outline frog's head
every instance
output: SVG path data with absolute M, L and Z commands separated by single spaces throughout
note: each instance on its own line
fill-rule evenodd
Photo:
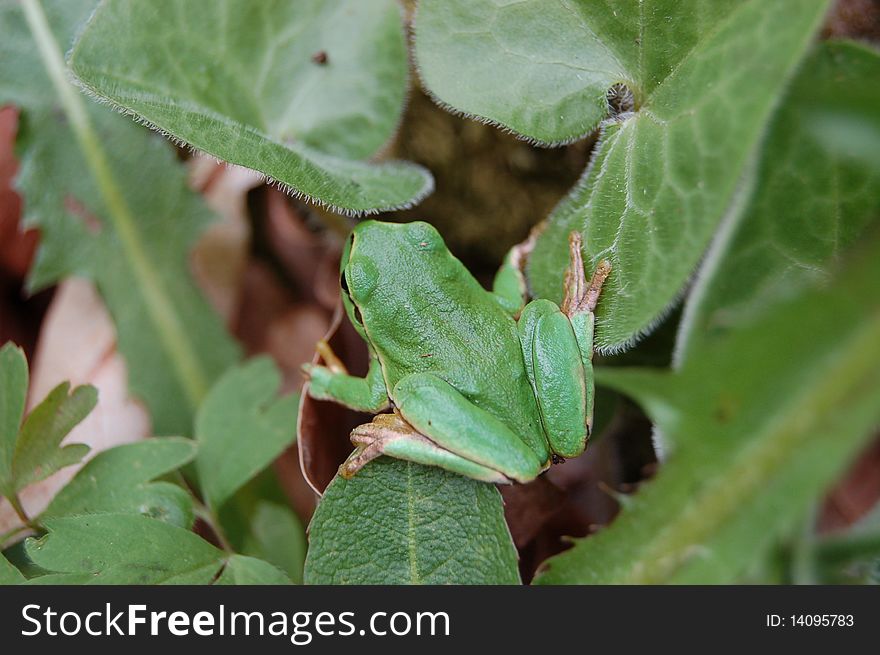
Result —
M 346 242 L 341 261 L 340 280 L 343 302 L 350 320 L 362 336 L 369 341 L 363 328 L 364 320 L 378 319 L 378 314 L 388 314 L 387 318 L 392 318 L 398 312 L 406 309 L 402 305 L 438 283 L 438 277 L 446 278 L 461 265 L 448 251 L 442 238 L 434 227 L 424 222 L 392 223 L 369 220 L 357 225 Z

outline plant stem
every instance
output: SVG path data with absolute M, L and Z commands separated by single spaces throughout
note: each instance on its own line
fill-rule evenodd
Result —
M 49 25 L 39 0 L 21 0 L 27 21 L 44 63 L 81 149 L 107 207 L 109 215 L 126 256 L 141 287 L 148 312 L 175 369 L 190 404 L 195 410 L 207 391 L 207 377 L 196 357 L 184 327 L 147 254 L 141 246 L 142 241 L 136 222 L 117 181 L 98 137 L 91 123 L 82 97 L 68 80 L 67 68 L 62 53 Z
M 14 493 L 7 497 L 13 509 L 18 517 L 26 527 L 30 528 L 34 527 L 31 520 L 24 509 L 16 493 Z
M 194 511 L 197 517 L 206 523 L 214 534 L 218 542 L 223 550 L 229 553 L 235 553 L 234 549 L 226 536 L 218 517 L 212 509 L 198 498 L 189 482 L 179 470 L 174 472 L 178 482 L 184 489 L 188 490 L 192 498 Z
M 8 531 L 0 535 L 0 550 L 4 549 L 7 542 L 9 540 L 13 537 L 23 532 L 25 532 L 32 529 L 25 525 L 26 526 L 19 526 Z
M 194 498 L 194 510 L 197 516 L 205 522 L 209 526 L 216 537 L 222 549 L 228 553 L 235 553 L 234 549 L 226 537 L 218 518 L 214 512 L 206 505 Z

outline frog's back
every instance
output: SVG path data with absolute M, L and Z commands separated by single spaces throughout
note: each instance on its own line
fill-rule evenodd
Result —
M 548 453 L 533 392 L 525 371 L 516 323 L 448 250 L 435 229 L 421 222 L 392 227 L 373 234 L 356 232 L 356 248 L 361 248 L 359 261 L 376 268 L 367 273 L 375 278 L 368 301 L 358 303 L 368 339 L 379 357 L 389 390 L 404 376 L 418 372 L 430 372 L 447 381 L 476 405 L 488 411 L 506 423 L 545 460 Z

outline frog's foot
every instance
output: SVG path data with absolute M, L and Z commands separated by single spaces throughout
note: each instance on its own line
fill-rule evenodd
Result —
M 339 468 L 339 474 L 344 478 L 351 478 L 369 462 L 383 454 L 393 457 L 422 464 L 437 466 L 475 479 L 496 483 L 511 483 L 511 480 L 499 472 L 466 459 L 440 446 L 432 440 L 419 432 L 396 412 L 376 415 L 372 422 L 358 426 L 351 432 L 350 440 L 357 448 Z
M 339 468 L 339 474 L 345 478 L 351 478 L 370 461 L 385 453 L 386 449 L 397 440 L 404 439 L 410 439 L 416 442 L 422 440 L 431 441 L 419 433 L 396 413 L 375 415 L 372 422 L 358 426 L 350 433 L 350 440 L 357 448 Z
M 601 260 L 598 264 L 589 283 L 586 278 L 582 254 L 582 237 L 578 231 L 572 231 L 569 237 L 569 245 L 570 263 L 565 275 L 565 295 L 561 309 L 570 318 L 578 314 L 589 313 L 595 310 L 603 285 L 611 271 L 611 263 L 607 260 Z

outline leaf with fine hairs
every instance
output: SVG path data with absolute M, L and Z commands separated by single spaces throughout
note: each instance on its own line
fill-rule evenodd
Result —
M 407 54 L 399 7 L 394 0 L 267 0 L 256 3 L 245 0 L 161 0 L 145 3 L 129 0 L 111 0 L 101 3 L 71 53 L 71 67 L 88 91 L 181 141 L 221 159 L 259 171 L 304 197 L 347 213 L 360 214 L 405 207 L 419 201 L 434 188 L 429 172 L 406 162 L 367 162 L 391 137 L 399 121 L 407 88 Z
M 596 347 L 605 353 L 626 347 L 656 324 L 679 295 L 731 203 L 740 178 L 787 83 L 798 66 L 828 6 L 827 0 L 718 0 L 628 0 L 610 3 L 587 0 L 422 0 L 416 18 L 416 56 L 424 82 L 432 94 L 452 108 L 498 124 L 526 138 L 549 144 L 566 143 L 599 128 L 601 140 L 581 181 L 553 211 L 529 259 L 527 273 L 533 295 L 559 301 L 563 293 L 563 274 L 568 262 L 567 240 L 571 231 L 581 230 L 589 269 L 605 258 L 614 267 L 597 309 Z

